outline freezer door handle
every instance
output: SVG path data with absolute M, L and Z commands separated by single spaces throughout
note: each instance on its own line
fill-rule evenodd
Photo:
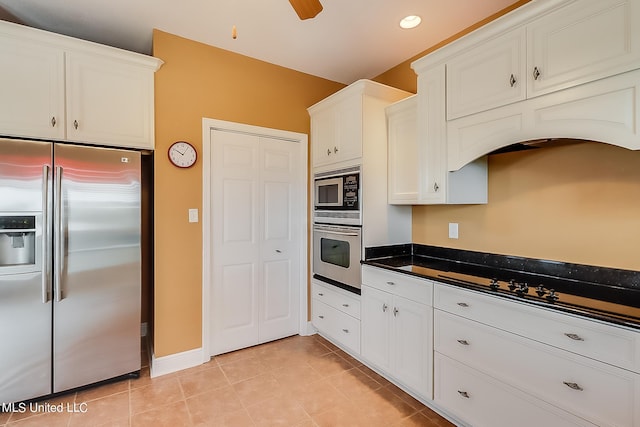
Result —
M 62 232 L 62 226 L 63 222 L 61 217 L 63 208 L 62 197 L 62 178 L 63 168 L 60 166 L 56 166 L 55 177 L 55 194 L 59 196 L 54 199 L 54 273 L 55 299 L 57 303 L 63 299 L 62 288 L 62 259 L 64 239 Z
M 45 164 L 43 168 L 42 197 L 43 214 L 42 219 L 42 247 L 41 251 L 42 257 L 42 302 L 46 304 L 49 302 L 50 291 L 48 255 L 49 241 L 49 222 L 50 218 L 49 201 L 49 166 Z

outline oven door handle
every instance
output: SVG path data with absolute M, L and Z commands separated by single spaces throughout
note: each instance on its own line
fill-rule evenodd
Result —
M 318 231 L 323 233 L 330 234 L 345 236 L 358 237 L 359 233 L 345 232 L 333 231 L 317 229 L 314 231 Z

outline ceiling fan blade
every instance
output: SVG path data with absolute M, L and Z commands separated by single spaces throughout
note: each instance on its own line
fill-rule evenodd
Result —
M 313 18 L 324 9 L 321 4 L 319 0 L 289 0 L 289 1 L 301 20 Z

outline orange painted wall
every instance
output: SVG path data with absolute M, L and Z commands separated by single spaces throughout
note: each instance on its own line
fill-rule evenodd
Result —
M 344 85 L 281 67 L 186 39 L 155 29 L 153 36 L 153 55 L 163 60 L 164 64 L 155 77 L 155 120 L 156 130 L 155 176 L 155 265 L 153 345 L 155 357 L 160 357 L 201 347 L 202 233 L 201 223 L 188 223 L 188 208 L 198 208 L 202 213 L 202 171 L 200 162 L 190 169 L 180 170 L 170 165 L 166 153 L 170 144 L 177 140 L 188 140 L 202 153 L 202 117 L 212 118 L 309 134 L 310 121 L 306 108 L 344 87 Z

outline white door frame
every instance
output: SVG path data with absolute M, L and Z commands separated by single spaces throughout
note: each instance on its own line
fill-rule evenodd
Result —
M 308 176 L 308 135 L 301 133 L 262 127 L 208 118 L 203 118 L 202 151 L 202 175 L 203 179 L 202 208 L 202 246 L 202 348 L 203 364 L 210 360 L 210 335 L 211 309 L 210 304 L 212 277 L 212 265 L 210 261 L 212 252 L 211 232 L 212 228 L 211 213 L 211 155 L 212 149 L 211 130 L 219 130 L 246 133 L 301 143 L 300 157 L 299 161 L 305 166 L 299 168 L 300 182 L 307 182 Z M 307 252 L 308 244 L 308 185 L 301 185 L 300 210 L 305 216 L 301 218 L 299 232 L 302 239 L 301 248 L 302 252 L 300 260 L 300 278 L 301 288 L 299 294 L 300 303 L 299 316 L 299 335 L 308 335 L 307 307 L 308 289 L 308 256 Z

